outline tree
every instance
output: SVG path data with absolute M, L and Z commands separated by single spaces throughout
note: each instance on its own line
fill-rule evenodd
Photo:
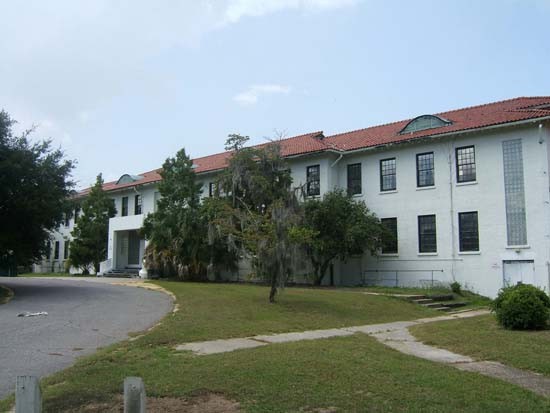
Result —
M 244 144 L 248 141 L 248 137 L 230 134 L 226 144 L 226 149 L 234 151 L 229 161 L 229 165 L 219 179 L 218 202 L 217 214 L 210 223 L 216 228 L 216 234 L 227 239 L 227 244 L 241 255 L 252 257 L 252 262 L 256 270 L 270 285 L 269 301 L 274 302 L 278 289 L 283 287 L 293 267 L 297 250 L 290 236 L 292 228 L 299 222 L 300 208 L 297 197 L 292 189 L 290 172 L 280 153 L 280 146 L 276 141 L 258 148 L 245 148 Z
M 292 233 L 296 239 L 300 240 L 313 266 L 314 272 L 314 283 L 319 286 L 325 277 L 327 270 L 334 259 L 346 260 L 353 255 L 361 255 L 366 251 L 376 254 L 381 245 L 383 235 L 386 231 L 376 216 L 371 213 L 363 201 L 355 201 L 342 190 L 338 189 L 325 194 L 322 200 L 315 199 L 306 201 L 303 224 Z
M 77 222 L 72 234 L 74 239 L 71 245 L 71 252 L 70 259 L 73 266 L 80 268 L 86 273 L 89 266 L 93 266 L 96 273 L 99 272 L 100 262 L 106 259 L 107 255 L 108 241 L 108 231 L 109 219 L 113 217 L 116 213 L 114 202 L 103 190 L 103 183 L 102 175 L 99 174 L 94 185 L 89 193 L 82 203 L 82 213 Z
M 70 205 L 69 198 L 72 193 L 74 184 L 69 177 L 74 166 L 74 162 L 66 159 L 62 149 L 52 149 L 50 140 L 45 140 L 35 143 L 28 141 L 33 129 L 28 130 L 20 136 L 14 136 L 12 129 L 16 122 L 4 111 L 0 111 L 0 260 L 8 260 L 19 265 L 27 265 L 42 258 L 48 250 L 50 234 L 63 220 L 63 214 L 69 210 Z
M 174 158 L 168 158 L 163 165 L 161 175 L 163 179 L 159 185 L 160 198 L 156 212 L 148 215 L 144 223 L 143 232 L 149 243 L 146 256 L 147 267 L 163 274 L 168 273 L 176 273 L 186 278 L 202 280 L 206 278 L 209 267 L 216 273 L 220 272 L 218 267 L 232 268 L 236 267 L 236 255 L 228 253 L 226 248 L 219 242 L 209 242 L 208 231 L 208 219 L 213 212 L 211 204 L 200 204 L 201 185 L 196 181 L 196 175 L 193 170 L 193 162 L 182 148 Z

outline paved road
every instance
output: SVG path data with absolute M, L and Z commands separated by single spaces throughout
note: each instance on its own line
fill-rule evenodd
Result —
M 0 277 L 0 283 L 14 290 L 15 296 L 11 302 L 0 306 L 0 399 L 13 392 L 16 375 L 33 375 L 42 377 L 72 365 L 77 357 L 87 354 L 93 353 L 96 349 L 127 338 L 129 333 L 145 330 L 153 325 L 172 309 L 172 299 L 166 294 L 140 288 L 111 285 L 112 280 L 91 279 L 87 281 L 68 279 L 12 278 Z M 24 317 L 17 317 L 17 314 L 27 311 L 33 312 L 44 311 L 48 312 L 48 316 Z

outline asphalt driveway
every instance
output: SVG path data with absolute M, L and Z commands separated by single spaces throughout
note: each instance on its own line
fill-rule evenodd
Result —
M 172 299 L 166 294 L 141 288 L 112 285 L 112 280 L 91 279 L 90 281 L 31 278 L 7 278 L 1 277 L 0 283 L 12 289 L 16 293 L 11 302 L 0 306 L 0 399 L 14 391 L 16 375 L 24 375 L 45 376 L 72 365 L 77 357 L 92 353 L 98 348 L 126 339 L 129 332 L 138 332 L 149 328 L 172 309 Z M 18 313 L 47 311 L 48 316 L 18 317 Z

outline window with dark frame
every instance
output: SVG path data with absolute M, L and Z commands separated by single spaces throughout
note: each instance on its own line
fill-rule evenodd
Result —
M 69 254 L 70 240 L 66 240 L 64 244 L 64 252 L 63 257 L 64 255 L 64 260 L 67 260 L 69 258 Z
M 398 241 L 397 222 L 397 218 L 382 218 L 381 223 L 387 232 L 384 232 L 382 238 L 382 248 L 381 250 L 382 254 L 398 254 Z
M 209 197 L 213 197 L 215 195 L 216 189 L 216 183 L 214 182 L 210 182 L 209 185 Z
M 434 152 L 429 152 L 427 153 L 416 154 L 417 178 L 417 187 L 428 187 L 434 185 Z
M 306 179 L 307 181 L 306 186 L 306 190 L 307 196 L 316 196 L 320 195 L 320 165 L 313 165 L 307 167 L 306 172 Z
M 122 200 L 121 216 L 128 216 L 128 197 L 123 197 Z
M 436 221 L 436 215 L 424 215 L 422 216 L 418 216 L 418 231 L 419 249 L 419 253 L 436 253 L 437 251 Z
M 80 207 L 76 206 L 78 207 L 75 207 L 74 212 L 74 223 L 76 224 L 78 220 L 79 217 Z
M 386 159 L 380 160 L 380 190 L 385 191 L 396 190 L 396 158 L 390 158 Z
M 464 212 L 458 214 L 459 218 L 459 249 L 461 252 L 474 251 L 479 251 L 479 244 L 478 221 L 478 212 Z
M 140 215 L 142 212 L 142 199 L 141 195 L 137 194 L 135 197 L 134 214 L 136 215 Z
M 347 186 L 348 194 L 351 195 L 362 194 L 362 172 L 361 163 L 357 163 L 355 164 L 351 164 L 347 165 Z
M 54 260 L 58 260 L 59 259 L 60 251 L 60 242 L 58 241 L 55 242 L 54 251 Z
M 70 225 L 70 215 L 69 213 L 65 213 L 64 216 L 64 225 L 65 227 L 69 227 Z
M 456 148 L 456 165 L 457 181 L 459 183 L 476 181 L 476 173 L 475 150 L 475 146 L 467 146 L 467 147 Z

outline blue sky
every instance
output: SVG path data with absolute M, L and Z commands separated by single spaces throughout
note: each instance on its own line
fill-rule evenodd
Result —
M 24 2 L 0 1 L 3 22 L 0 31 L 0 106 L 18 120 L 20 130 L 36 124 L 35 138 L 50 138 L 78 163 L 74 175 L 81 187 L 92 183 L 100 171 L 108 181 L 126 173 L 139 173 L 159 167 L 165 159 L 183 146 L 194 158 L 221 151 L 228 133 L 248 134 L 254 144 L 283 133 L 286 137 L 322 129 L 327 135 L 431 113 L 525 95 L 550 95 L 550 0 L 450 1 L 288 0 L 241 0 L 149 2 L 138 0 L 75 2 L 70 0 L 31 0 Z

